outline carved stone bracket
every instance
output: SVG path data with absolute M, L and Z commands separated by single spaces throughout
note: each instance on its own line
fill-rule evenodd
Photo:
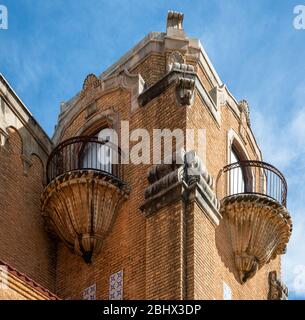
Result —
M 172 164 L 161 164 L 153 166 L 148 173 L 149 186 L 145 190 L 145 199 L 144 203 L 141 207 L 141 209 L 147 216 L 156 212 L 160 209 L 176 201 L 185 199 L 186 192 L 189 196 L 189 201 L 196 201 L 202 207 L 213 223 L 218 224 L 220 217 L 218 211 L 219 207 L 219 203 L 213 190 L 213 180 L 206 170 L 201 161 L 194 151 L 189 151 L 176 157 Z
M 192 105 L 194 97 L 195 87 L 195 81 L 194 79 L 182 78 L 183 77 L 179 78 L 176 92 L 179 103 L 183 106 L 188 106 Z
M 97 76 L 93 74 L 89 74 L 85 79 L 83 84 L 83 88 L 80 94 L 81 99 L 82 98 L 93 90 L 101 85 L 101 81 Z
M 273 271 L 269 273 L 269 292 L 268 299 L 271 300 L 287 300 L 288 298 L 288 289 L 286 285 L 277 277 L 277 272 L 275 271 Z
M 190 106 L 193 102 L 194 95 L 195 89 L 196 78 L 196 74 L 192 65 L 182 64 L 175 62 L 172 67 L 170 71 L 161 79 L 157 82 L 145 90 L 139 97 L 139 102 L 140 106 L 143 106 L 166 90 L 171 84 L 175 83 L 176 95 L 178 104 L 184 106 Z
M 42 211 L 47 223 L 49 230 L 51 230 L 72 250 L 78 255 L 82 256 L 87 263 L 91 262 L 91 259 L 97 256 L 101 250 L 104 240 L 109 233 L 114 222 L 117 214 L 122 204 L 128 197 L 130 190 L 126 184 L 123 185 L 112 177 L 92 170 L 80 170 L 66 173 L 52 180 L 45 189 L 42 198 Z
M 255 194 L 238 194 L 224 198 L 221 204 L 221 213 L 228 223 L 235 260 L 235 264 L 238 271 L 241 283 L 245 283 L 248 279 L 252 278 L 261 267 L 279 255 L 284 253 L 292 231 L 292 223 L 291 218 L 286 208 L 276 201 L 263 195 Z

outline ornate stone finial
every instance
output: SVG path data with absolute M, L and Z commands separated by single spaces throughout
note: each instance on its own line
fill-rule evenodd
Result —
M 100 86 L 101 85 L 101 81 L 97 76 L 93 74 L 89 74 L 85 79 L 83 84 L 83 88 L 81 93 L 81 97 L 83 97 L 87 94 L 86 93 Z
M 278 279 L 276 270 L 269 273 L 269 295 L 268 299 L 271 300 L 287 300 L 288 298 L 288 289 L 284 283 Z
M 172 28 L 180 30 L 183 30 L 183 22 L 184 14 L 182 13 L 177 12 L 173 11 L 168 11 L 167 20 L 167 29 Z

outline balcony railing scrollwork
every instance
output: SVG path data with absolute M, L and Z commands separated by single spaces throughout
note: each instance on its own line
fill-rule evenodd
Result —
M 249 194 L 259 194 L 273 199 L 286 207 L 287 191 L 287 183 L 283 174 L 276 168 L 272 165 L 265 162 L 252 160 L 243 161 L 237 162 L 227 165 L 221 170 L 217 180 L 217 193 L 222 198 L 233 195 L 246 193 Z
M 78 136 L 66 140 L 59 144 L 52 152 L 49 157 L 47 164 L 47 182 L 49 183 L 52 179 L 65 173 L 71 172 L 75 170 L 93 170 L 109 176 L 118 182 L 124 184 L 123 179 L 123 166 L 120 162 L 121 156 L 121 151 L 119 147 L 107 140 L 101 140 L 96 137 Z

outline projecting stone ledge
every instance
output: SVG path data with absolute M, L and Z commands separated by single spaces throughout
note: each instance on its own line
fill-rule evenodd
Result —
M 144 212 L 145 216 L 149 216 L 155 213 L 159 210 L 177 201 L 194 201 L 199 205 L 203 212 L 214 225 L 218 225 L 221 217 L 219 213 L 219 202 L 213 190 L 213 179 L 206 170 L 201 161 L 194 151 L 190 151 L 179 156 L 180 159 L 175 159 L 172 164 L 159 164 L 152 167 L 148 174 L 148 178 L 149 184 L 145 190 L 145 200 L 140 209 Z
M 168 73 L 154 84 L 145 90 L 139 95 L 138 99 L 140 107 L 145 105 L 165 91 L 170 85 L 175 84 L 176 96 L 177 104 L 183 106 L 191 106 L 193 102 L 195 89 L 195 85 L 197 76 L 193 66 L 186 64 L 182 64 L 175 62 L 171 67 Z
M 66 173 L 53 179 L 46 188 L 42 196 L 42 210 L 48 226 L 66 245 L 78 255 L 82 256 L 87 263 L 91 262 L 91 259 L 99 254 L 103 245 L 103 241 L 109 233 L 118 212 L 123 202 L 128 198 L 129 190 L 128 186 L 109 174 L 92 170 L 78 170 Z
M 291 218 L 286 208 L 278 202 L 269 197 L 258 194 L 245 194 L 230 195 L 222 200 L 220 212 L 227 221 L 229 226 L 236 267 L 238 271 L 241 283 L 245 283 L 248 279 L 252 278 L 261 267 L 279 255 L 284 253 L 292 231 L 292 223 Z

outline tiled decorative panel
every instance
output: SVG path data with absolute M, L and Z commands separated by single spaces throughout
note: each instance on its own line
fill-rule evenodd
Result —
M 123 270 L 120 271 L 115 273 L 110 276 L 109 281 L 109 300 L 122 300 L 123 298 Z
M 93 285 L 87 288 L 83 291 L 83 300 L 96 300 L 96 284 L 93 284 Z
M 224 282 L 223 283 L 223 300 L 232 300 L 232 292 L 230 287 Z

